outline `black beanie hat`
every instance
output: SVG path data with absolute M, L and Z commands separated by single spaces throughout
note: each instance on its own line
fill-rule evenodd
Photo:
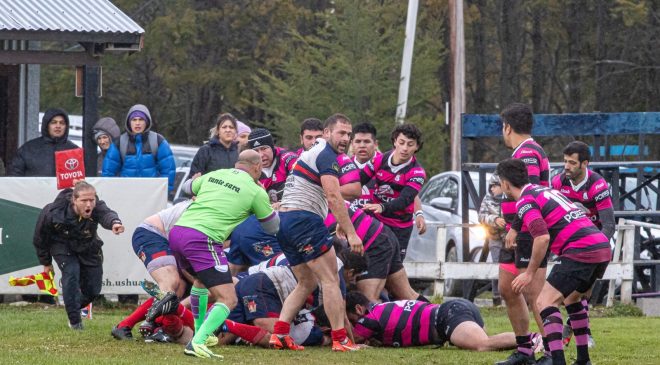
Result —
M 271 147 L 275 155 L 275 148 L 273 138 L 269 130 L 262 128 L 257 128 L 252 130 L 248 137 L 248 141 L 247 142 L 248 148 L 252 149 L 260 147 L 265 145 Z

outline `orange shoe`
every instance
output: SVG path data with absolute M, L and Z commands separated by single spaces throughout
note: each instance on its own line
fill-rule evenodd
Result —
M 292 338 L 288 335 L 280 335 L 272 334 L 269 341 L 269 345 L 271 349 L 276 349 L 278 350 L 287 349 L 295 351 L 303 351 L 305 346 L 297 345 Z
M 361 349 L 359 346 L 354 343 L 348 338 L 341 342 L 339 341 L 333 341 L 332 347 L 332 351 L 341 352 L 357 351 Z

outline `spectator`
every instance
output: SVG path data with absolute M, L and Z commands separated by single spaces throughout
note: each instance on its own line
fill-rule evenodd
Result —
M 103 161 L 109 149 L 111 144 L 115 143 L 119 139 L 121 132 L 115 120 L 109 117 L 105 117 L 100 119 L 99 119 L 93 128 L 95 142 L 96 142 L 101 151 L 98 155 L 97 162 L 98 175 L 102 173 Z
M 486 227 L 488 235 L 488 245 L 490 254 L 493 262 L 498 264 L 500 252 L 503 246 L 504 239 L 506 234 L 505 228 L 506 224 L 501 211 L 501 203 L 504 198 L 499 178 L 496 174 L 493 174 L 489 181 L 488 191 L 481 204 L 479 211 L 479 222 Z M 501 298 L 498 286 L 498 280 L 492 280 L 493 296 L 493 305 L 501 305 Z
M 190 171 L 190 177 L 199 172 L 203 174 L 220 169 L 233 168 L 238 159 L 239 150 L 238 143 L 234 141 L 237 135 L 237 120 L 231 113 L 223 113 L 218 116 L 216 120 L 216 126 L 211 129 L 211 137 L 209 141 L 199 149 L 193 160 Z
M 102 176 L 109 177 L 117 176 L 126 177 L 168 177 L 168 190 L 173 190 L 176 167 L 173 155 L 167 140 L 161 135 L 151 131 L 152 121 L 149 111 L 145 105 L 137 104 L 130 108 L 126 118 L 126 132 L 122 134 L 117 142 L 111 144 L 103 162 Z
M 251 128 L 246 124 L 240 121 L 237 121 L 237 135 L 235 139 L 236 142 L 238 142 L 238 146 L 239 150 L 246 146 L 248 139 L 248 137 L 251 132 Z
M 44 272 L 53 272 L 52 262 L 53 257 L 63 274 L 61 279 L 64 301 L 70 328 L 82 331 L 81 309 L 91 303 L 100 292 L 102 284 L 103 262 L 102 243 L 97 234 L 98 223 L 115 234 L 123 233 L 124 227 L 116 212 L 112 211 L 103 201 L 97 200 L 96 189 L 85 181 L 78 181 L 73 189 L 67 188 L 60 192 L 54 202 L 45 206 L 38 217 L 33 241 L 39 261 L 44 267 Z
M 0 176 L 5 176 L 6 172 L 4 163 L 2 159 L 0 157 Z
M 9 171 L 9 176 L 42 176 L 55 177 L 55 161 L 54 152 L 79 148 L 74 143 L 68 140 L 69 126 L 70 124 L 68 115 L 64 110 L 52 108 L 45 111 L 41 125 L 41 132 L 42 136 L 28 141 L 19 148 Z

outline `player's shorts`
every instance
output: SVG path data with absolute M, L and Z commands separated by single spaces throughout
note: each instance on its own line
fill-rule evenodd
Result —
M 222 244 L 213 240 L 200 231 L 187 227 L 175 226 L 171 229 L 169 237 L 170 247 L 174 254 L 180 267 L 184 269 L 191 269 L 191 273 L 199 278 L 206 287 L 212 287 L 221 284 L 232 282 L 227 259 L 224 252 Z
M 502 248 L 499 253 L 499 258 L 498 262 L 501 264 L 514 264 L 515 262 L 515 250 L 502 247 Z
M 282 304 L 272 280 L 264 273 L 255 273 L 239 281 L 235 288 L 238 301 L 236 306 L 230 313 L 228 319 L 241 323 L 252 323 L 255 319 L 262 318 L 278 318 L 282 308 Z
M 229 262 L 235 265 L 239 265 L 252 266 L 269 259 L 281 251 L 278 243 L 260 241 L 262 242 L 243 243 L 243 248 L 238 245 L 235 246 L 233 241 L 229 250 L 226 254 L 228 261 Z
M 314 213 L 301 210 L 280 212 L 280 227 L 277 237 L 281 247 L 291 266 L 295 266 L 309 261 L 319 257 L 324 254 L 332 248 L 332 238 L 321 217 Z
M 602 278 L 610 261 L 598 263 L 587 263 L 575 261 L 564 257 L 559 256 L 548 277 L 547 282 L 560 292 L 565 298 L 576 290 L 579 293 L 585 293 L 592 287 L 596 280 Z
M 453 299 L 441 304 L 437 311 L 435 322 L 435 328 L 439 337 L 440 344 L 449 341 L 454 330 L 463 322 L 476 322 L 480 327 L 484 328 L 484 321 L 476 305 L 468 300 L 460 298 L 462 299 Z
M 365 252 L 365 256 L 367 260 L 367 271 L 359 274 L 356 279 L 358 281 L 368 279 L 385 279 L 390 275 L 400 271 L 403 267 L 398 246 L 398 241 L 396 237 L 387 226 L 383 226 L 382 230 L 378 236 Z
M 526 269 L 528 265 L 532 255 L 532 245 L 533 240 L 522 239 L 518 239 L 517 244 L 515 248 L 515 264 L 516 268 L 522 269 Z M 548 261 L 548 254 L 549 250 L 547 250 L 543 259 L 538 268 L 546 268 Z
M 407 249 L 412 232 L 413 226 L 402 228 L 390 226 L 387 226 L 392 232 L 394 234 L 398 241 L 399 248 L 401 261 L 404 261 L 407 251 Z
M 132 238 L 132 244 L 134 252 L 143 263 L 148 270 L 153 260 L 159 258 L 173 255 L 166 238 L 154 232 L 142 227 L 138 227 L 134 232 Z M 171 261 L 172 264 L 176 265 L 175 261 Z

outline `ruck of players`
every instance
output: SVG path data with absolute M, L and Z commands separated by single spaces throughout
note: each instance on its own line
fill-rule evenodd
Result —
M 498 164 L 480 210 L 480 218 L 493 238 L 493 261 L 499 263 L 499 276 L 494 293 L 505 303 L 512 331 L 488 334 L 478 306 L 462 298 L 433 303 L 412 288 L 403 264 L 413 229 L 424 235 L 427 226 L 418 195 L 428 176 L 415 154 L 425 146 L 421 130 L 413 124 L 400 124 L 388 132 L 390 145 L 378 145 L 376 128 L 368 122 L 356 123 L 340 112 L 322 120 L 311 117 L 301 121 L 299 150 L 282 148 L 268 129 L 248 127 L 229 114 L 219 114 L 210 140 L 193 158 L 193 172 L 182 188 L 191 198 L 148 216 L 126 238 L 126 250 L 145 267 L 150 276 L 143 286 L 150 297 L 108 331 L 116 339 L 178 344 L 186 355 L 202 358 L 222 358 L 222 347 L 243 343 L 284 351 L 304 351 L 307 346 L 323 346 L 334 352 L 375 351 L 374 347 L 451 346 L 471 351 L 513 350 L 499 365 L 534 364 L 566 364 L 564 349 L 570 337 L 577 348 L 576 365 L 591 364 L 589 353 L 599 335 L 598 328 L 590 329 L 588 300 L 595 281 L 602 277 L 612 256 L 610 243 L 614 230 L 614 216 L 608 185 L 600 175 L 589 169 L 589 146 L 576 140 L 564 148 L 564 172 L 551 178 L 547 155 L 531 134 L 534 117 L 530 106 L 515 102 L 501 111 L 503 139 L 512 156 Z M 93 186 L 81 180 L 71 189 L 65 189 L 41 212 L 33 241 L 44 271 L 52 271 L 53 260 L 61 270 L 65 306 L 71 329 L 84 331 L 79 310 L 100 294 L 103 256 L 97 225 L 118 235 L 124 231 L 120 215 L 101 201 Z M 150 116 L 147 107 L 135 105 L 126 118 L 128 149 L 118 140 L 111 144 L 100 169 L 110 177 L 127 168 L 134 173 L 151 169 L 154 175 L 171 178 L 171 152 L 164 137 L 149 138 Z M 54 110 L 56 122 L 65 125 L 66 115 Z M 136 156 L 137 140 L 144 153 Z M 556 264 L 547 272 L 548 260 Z

